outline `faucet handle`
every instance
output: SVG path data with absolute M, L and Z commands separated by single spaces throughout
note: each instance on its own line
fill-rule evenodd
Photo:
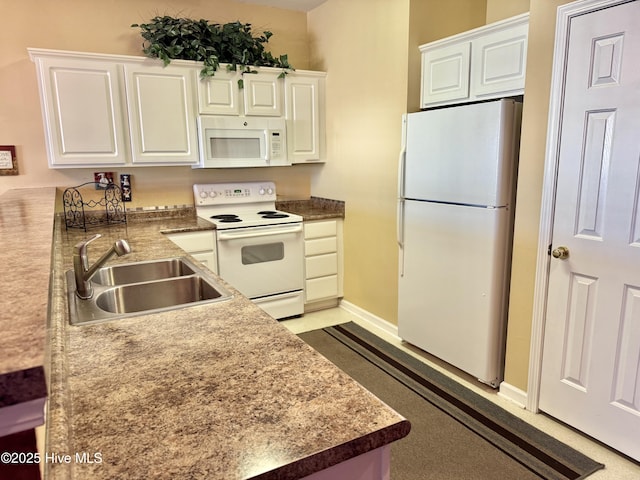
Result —
M 74 247 L 74 253 L 78 253 L 83 252 L 88 244 L 93 241 L 101 237 L 103 235 L 99 234 L 95 234 L 95 235 L 86 240 L 77 243 Z

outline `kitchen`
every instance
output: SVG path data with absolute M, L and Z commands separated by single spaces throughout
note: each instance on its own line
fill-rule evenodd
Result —
M 515 233 L 514 264 L 506 363 L 505 382 L 524 392 L 527 388 L 533 289 L 551 66 L 556 7 L 567 1 L 477 2 L 383 2 L 376 4 L 331 0 L 308 13 L 223 2 L 205 9 L 198 4 L 181 3 L 181 12 L 227 22 L 240 18 L 257 26 L 267 25 L 275 34 L 269 45 L 276 52 L 288 52 L 293 66 L 328 71 L 327 97 L 328 159 L 327 164 L 276 168 L 269 172 L 283 198 L 306 198 L 310 195 L 346 200 L 348 222 L 345 226 L 345 306 L 368 312 L 371 318 L 397 323 L 397 251 L 395 235 L 396 173 L 401 113 L 418 109 L 419 67 L 417 45 L 530 10 L 529 57 L 524 115 Z M 136 2 L 134 6 L 106 5 L 97 10 L 73 3 L 64 9 L 29 0 L 11 8 L 6 16 L 0 88 L 2 107 L 0 143 L 17 145 L 21 176 L 0 178 L 0 189 L 74 185 L 86 180 L 93 170 L 57 171 L 47 169 L 40 108 L 33 64 L 28 58 L 27 47 L 140 55 L 140 40 L 135 30 L 127 28 L 131 23 L 145 21 L 159 11 L 173 12 L 170 3 Z M 136 188 L 134 208 L 158 205 L 184 205 L 192 202 L 192 184 L 217 181 L 264 180 L 264 171 L 258 169 L 209 172 L 197 172 L 180 166 L 135 170 Z

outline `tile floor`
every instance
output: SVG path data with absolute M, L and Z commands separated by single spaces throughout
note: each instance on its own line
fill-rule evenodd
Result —
M 478 382 L 474 379 L 419 350 L 405 344 L 398 337 L 378 328 L 366 320 L 342 308 L 339 307 L 306 314 L 302 317 L 280 322 L 291 331 L 296 334 L 329 326 L 352 321 L 372 331 L 390 343 L 421 359 L 431 366 L 443 372 L 459 381 L 472 390 L 495 402 L 506 410 L 597 461 L 606 465 L 605 469 L 599 471 L 588 477 L 591 480 L 640 480 L 640 463 L 633 462 L 602 445 L 542 414 L 534 414 L 522 408 L 517 404 L 497 395 L 497 391 Z

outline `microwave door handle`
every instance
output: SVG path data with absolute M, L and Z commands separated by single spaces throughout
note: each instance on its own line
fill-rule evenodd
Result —
M 250 238 L 254 238 L 266 236 L 275 235 L 294 233 L 298 233 L 302 231 L 302 225 L 296 225 L 298 226 L 287 228 L 281 228 L 275 229 L 268 231 L 262 230 L 258 232 L 247 232 L 243 231 L 239 232 L 218 232 L 218 240 L 224 241 L 227 240 L 232 240 Z
M 265 145 L 265 160 L 267 164 L 269 164 L 271 159 L 271 139 L 270 139 L 268 131 L 264 131 Z

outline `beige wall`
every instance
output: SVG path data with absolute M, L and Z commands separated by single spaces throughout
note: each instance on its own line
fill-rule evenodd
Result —
M 157 14 L 206 19 L 220 23 L 238 20 L 251 23 L 255 31 L 267 29 L 274 33 L 267 48 L 275 54 L 287 53 L 292 64 L 299 69 L 307 69 L 309 65 L 306 13 L 232 2 L 228 0 L 181 0 L 178 6 L 170 0 L 114 0 L 99 3 L 76 0 L 61 0 L 54 2 L 38 0 L 0 0 L 3 24 L 0 34 L 2 53 L 0 57 L 0 145 L 16 145 L 20 176 L 0 176 L 0 193 L 12 188 L 44 186 L 70 186 L 92 180 L 95 169 L 50 170 L 47 166 L 42 120 L 34 65 L 28 57 L 27 47 L 135 55 L 142 55 L 140 30 L 129 26 L 133 23 L 145 23 Z M 189 204 L 193 203 L 191 187 L 192 183 L 234 180 L 276 180 L 279 193 L 290 198 L 305 198 L 309 196 L 310 176 L 319 166 L 297 166 L 290 168 L 219 170 L 205 171 L 182 167 L 110 169 L 117 173 L 132 173 L 134 202 L 129 206 Z
M 486 19 L 486 24 L 491 23 L 530 11 L 530 0 L 487 0 Z
M 312 67 L 327 69 L 327 142 L 330 161 L 312 180 L 312 192 L 316 195 L 346 200 L 345 243 L 345 299 L 390 322 L 395 322 L 397 303 L 397 250 L 395 236 L 396 206 L 396 172 L 401 133 L 400 118 L 406 107 L 409 0 L 330 0 L 308 14 Z
M 569 0 L 531 0 L 528 55 L 522 130 L 514 239 L 514 246 L 507 346 L 505 381 L 522 390 L 527 390 L 534 289 L 540 210 L 545 154 L 552 64 L 555 34 L 556 12 L 558 6 L 569 2 Z

